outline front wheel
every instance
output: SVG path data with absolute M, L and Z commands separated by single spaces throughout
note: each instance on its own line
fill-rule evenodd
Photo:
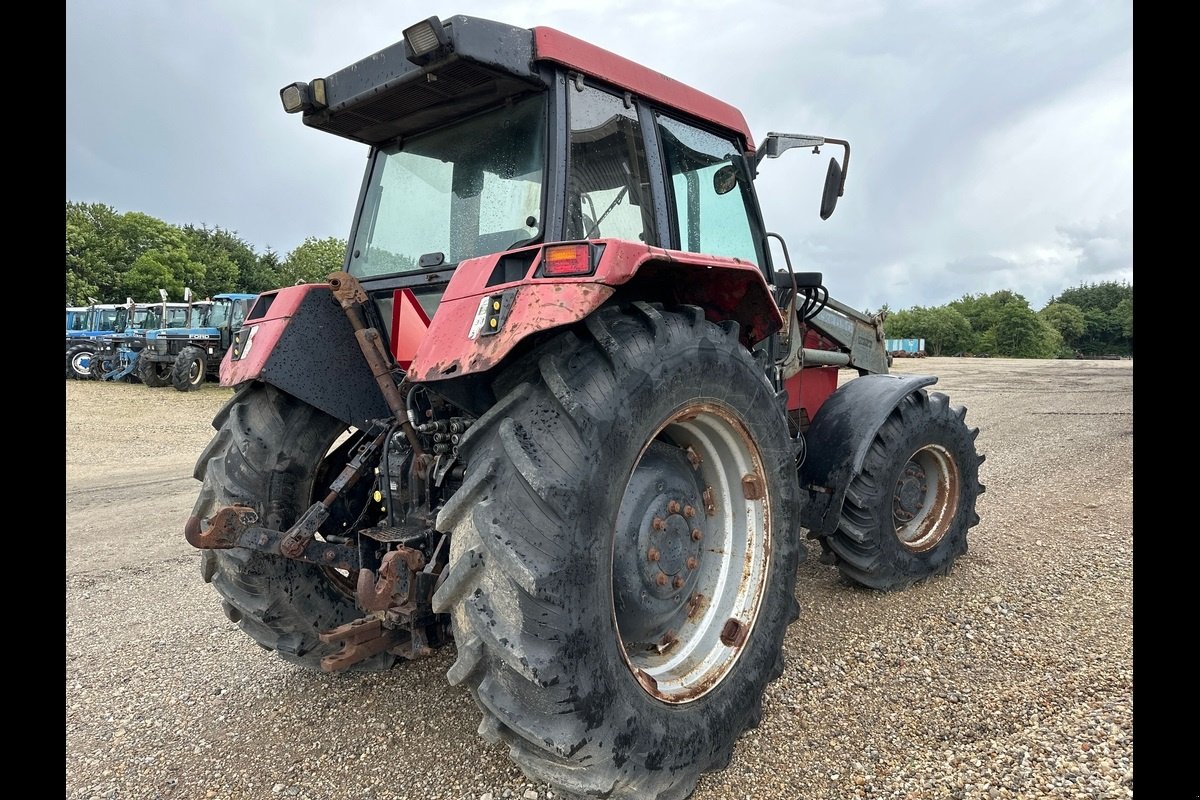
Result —
M 177 356 L 172 369 L 172 383 L 177 390 L 186 392 L 197 389 L 205 383 L 207 368 L 207 355 L 203 349 L 193 346 L 187 346 Z
M 173 364 L 169 362 L 154 361 L 145 357 L 138 359 L 136 370 L 138 378 L 147 386 L 153 388 L 159 388 L 167 386 L 172 383 Z
M 862 468 L 849 485 L 837 529 L 826 539 L 842 575 L 856 584 L 887 591 L 902 589 L 918 581 L 948 571 L 958 557 L 967 550 L 967 530 L 979 522 L 975 501 L 984 488 L 979 481 L 979 468 L 984 459 L 976 450 L 975 441 L 979 431 L 965 425 L 965 408 L 951 406 L 945 394 L 920 389 L 905 396 L 892 411 L 871 442 Z
M 724 768 L 742 731 L 760 721 L 763 688 L 782 673 L 782 637 L 799 609 L 793 594 L 797 564 L 800 498 L 786 419 L 761 368 L 738 341 L 736 324 L 715 325 L 696 307 L 675 312 L 636 302 L 628 313 L 609 307 L 511 367 L 499 382 L 517 383 L 468 432 L 459 448 L 468 465 L 466 481 L 438 516 L 438 528 L 451 532 L 451 563 L 434 600 L 435 610 L 452 612 L 458 657 L 447 678 L 470 688 L 483 714 L 481 734 L 508 743 L 511 756 L 527 775 L 573 793 L 614 798 L 683 798 L 692 792 L 701 773 Z

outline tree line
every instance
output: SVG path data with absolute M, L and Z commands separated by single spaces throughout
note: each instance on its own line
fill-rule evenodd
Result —
M 130 296 L 139 301 L 157 300 L 160 287 L 178 301 L 188 286 L 198 298 L 231 291 L 255 293 L 303 282 L 315 282 L 342 268 L 346 246 L 345 239 L 309 237 L 284 257 L 269 249 L 261 254 L 231 231 L 216 227 L 170 224 L 141 212 L 120 213 L 106 204 L 66 202 L 66 305 L 86 305 L 90 298 L 118 304 Z M 1063 291 L 1035 313 L 1021 294 L 1006 290 L 985 294 L 970 294 L 945 305 L 886 312 L 884 327 L 888 338 L 924 338 L 929 355 L 983 354 L 1011 357 L 1047 358 L 1114 354 L 1131 356 L 1133 347 L 1133 288 L 1129 283 L 1109 282 L 1083 285 Z
M 140 212 L 121 213 L 107 204 L 66 202 L 66 305 L 87 305 L 91 297 L 102 303 L 123 303 L 127 297 L 144 302 L 159 299 L 159 288 L 167 290 L 170 300 L 181 301 L 185 286 L 191 289 L 194 297 L 204 297 L 223 292 L 245 292 L 256 293 L 302 282 L 322 281 L 329 273 L 342 269 L 346 245 L 345 239 L 309 237 L 284 257 L 270 249 L 260 254 L 234 232 L 218 227 L 186 225 L 177 226 Z
M 1044 308 L 1035 313 L 1022 295 L 1006 290 L 985 294 L 969 294 L 946 305 L 928 308 L 917 306 L 899 312 L 888 312 L 884 324 L 885 335 L 890 338 L 924 338 L 928 355 L 986 354 L 994 356 L 1036 358 L 1063 358 L 1106 355 L 1131 356 L 1133 351 L 1133 286 L 1125 282 L 1107 281 L 1070 288 L 1051 298 Z

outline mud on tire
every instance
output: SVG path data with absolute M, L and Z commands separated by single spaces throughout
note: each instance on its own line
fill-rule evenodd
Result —
M 217 507 L 237 503 L 249 505 L 257 511 L 263 526 L 285 531 L 313 501 L 315 477 L 330 470 L 319 466 L 346 425 L 268 384 L 254 383 L 241 388 L 213 420 L 217 433 L 198 459 L 194 476 L 203 483 L 192 514 L 200 520 L 211 516 Z M 216 589 L 227 617 L 264 648 L 274 651 L 285 661 L 311 669 L 320 669 L 320 658 L 335 653 L 339 648 L 320 642 L 318 634 L 362 616 L 343 580 L 323 567 L 240 548 L 201 551 L 201 574 Z M 358 672 L 385 669 L 394 663 L 395 657 L 385 653 L 349 668 Z M 345 463 L 330 456 L 333 468 L 338 469 Z
M 948 572 L 957 558 L 967 550 L 967 532 L 981 520 L 975 510 L 977 496 L 985 490 L 979 482 L 979 468 L 985 458 L 976 451 L 975 441 L 980 429 L 965 425 L 966 408 L 951 406 L 947 395 L 922 389 L 904 396 L 873 438 L 862 468 L 848 489 L 837 529 L 826 539 L 843 577 L 862 586 L 889 591 L 903 589 L 922 579 Z
M 435 611 L 451 611 L 458 656 L 447 678 L 468 687 L 482 711 L 481 735 L 507 744 L 512 758 L 529 777 L 581 795 L 662 800 L 689 796 L 701 774 L 726 767 L 739 734 L 760 720 L 763 688 L 781 674 L 783 633 L 799 611 L 793 592 L 799 553 L 800 494 L 783 411 L 761 369 L 739 343 L 736 323 L 714 324 L 697 307 L 670 311 L 637 302 L 628 311 L 606 308 L 510 368 L 496 385 L 499 402 L 471 428 L 460 447 L 469 469 L 464 484 L 438 515 L 438 529 L 452 531 L 451 562 L 434 600 Z M 707 511 L 704 483 L 714 487 Z M 691 444 L 699 467 L 686 454 Z

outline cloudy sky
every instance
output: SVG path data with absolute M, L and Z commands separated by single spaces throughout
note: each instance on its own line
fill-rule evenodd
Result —
M 1065 288 L 1106 280 L 1132 280 L 1132 2 L 1112 1 L 879 0 L 715 2 L 711 0 L 602 0 L 580 4 L 464 0 L 411 3 L 358 0 L 205 0 L 171 4 L 156 0 L 67 0 L 67 199 L 146 213 L 174 224 L 202 224 L 234 231 L 258 251 L 288 252 L 309 236 L 347 238 L 367 148 L 308 128 L 282 110 L 277 92 L 288 83 L 328 74 L 399 40 L 403 28 L 425 17 L 470 14 L 517 25 L 554 27 L 630 58 L 742 108 L 757 142 L 769 131 L 822 135 L 851 141 L 852 155 L 845 194 L 829 221 L 817 216 L 825 163 L 841 148 L 827 148 L 818 158 L 801 149 L 762 164 L 757 183 L 769 229 L 785 237 L 797 270 L 821 271 L 832 296 L 860 309 L 941 305 L 965 294 L 1010 289 L 1023 294 L 1035 310 Z

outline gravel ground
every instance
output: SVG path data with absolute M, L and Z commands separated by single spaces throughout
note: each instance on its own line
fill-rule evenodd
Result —
M 1132 361 L 933 359 L 897 361 L 893 371 L 940 375 L 936 388 L 968 408 L 967 422 L 981 428 L 981 524 L 971 531 L 969 551 L 950 574 L 892 595 L 849 587 L 813 557 L 801 566 L 797 589 L 803 612 L 786 637 L 787 670 L 766 692 L 763 724 L 743 737 L 727 770 L 703 777 L 693 800 L 748 798 L 1132 798 Z M 446 684 L 453 648 L 381 675 L 349 676 L 301 672 L 258 647 L 223 616 L 215 593 L 198 575 L 198 553 L 183 540 L 182 527 L 198 488 L 191 467 L 212 433 L 209 420 L 231 393 L 212 384 L 190 394 L 144 386 L 67 381 L 66 798 L 365 798 L 483 800 L 550 798 L 556 793 L 523 777 L 502 749 L 477 737 L 478 714 L 467 691 Z

